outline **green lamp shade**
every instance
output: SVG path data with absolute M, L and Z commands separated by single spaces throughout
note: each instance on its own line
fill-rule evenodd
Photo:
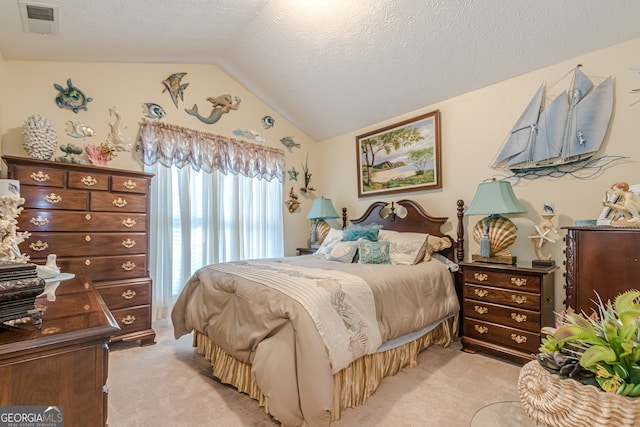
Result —
M 507 214 L 522 213 L 526 211 L 515 195 L 509 181 L 487 181 L 479 184 L 472 202 L 465 212 L 465 215 L 478 215 Z
M 331 199 L 319 198 L 314 199 L 312 207 L 309 213 L 306 217 L 307 219 L 316 220 L 339 218 L 339 216 L 336 211 L 332 203 Z

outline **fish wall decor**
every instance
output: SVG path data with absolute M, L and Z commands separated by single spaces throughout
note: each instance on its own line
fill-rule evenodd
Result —
M 289 152 L 292 152 L 292 148 L 299 148 L 301 145 L 299 143 L 295 143 L 293 139 L 294 138 L 290 136 L 288 137 L 284 137 L 280 139 L 280 142 L 287 148 Z
M 239 137 L 249 140 L 261 143 L 265 142 L 265 138 L 262 137 L 259 132 L 256 131 L 243 128 L 239 128 L 235 130 L 234 129 L 233 134 Z
M 234 99 L 236 104 L 233 103 L 231 95 L 226 94 L 220 96 L 207 98 L 207 100 L 213 104 L 213 108 L 209 116 L 207 117 L 200 115 L 196 104 L 190 109 L 185 109 L 185 112 L 196 117 L 205 124 L 214 124 L 219 121 L 223 114 L 228 113 L 232 110 L 238 110 L 241 102 L 241 100 L 237 95 Z
M 94 129 L 90 126 L 78 120 L 73 120 L 71 121 L 67 121 L 65 131 L 68 135 L 72 137 L 77 138 L 91 137 L 96 135 Z
M 151 102 L 147 102 L 142 104 L 143 110 L 143 114 L 148 118 L 153 119 L 157 119 L 159 120 L 166 116 L 165 110 L 159 105 Z
M 275 122 L 275 121 L 271 116 L 267 115 L 262 118 L 263 126 L 266 129 L 270 129 L 274 126 Z
M 182 72 L 174 73 L 161 82 L 165 87 L 161 93 L 168 91 L 176 108 L 178 108 L 178 100 L 183 101 L 184 90 L 188 87 L 189 83 L 181 83 L 182 78 L 188 73 Z
M 64 108 L 72 110 L 74 113 L 78 113 L 80 109 L 87 110 L 87 103 L 92 101 L 93 99 L 87 96 L 79 89 L 73 85 L 70 77 L 67 81 L 67 89 L 54 82 L 54 87 L 60 92 L 55 100 L 59 108 Z

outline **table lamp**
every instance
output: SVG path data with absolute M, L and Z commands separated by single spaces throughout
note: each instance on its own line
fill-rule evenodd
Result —
M 473 238 L 480 246 L 479 254 L 472 255 L 473 261 L 507 264 L 516 264 L 517 258 L 512 256 L 508 248 L 515 242 L 517 235 L 517 228 L 512 222 L 501 214 L 522 213 L 526 211 L 514 194 L 511 184 L 507 181 L 498 181 L 494 180 L 480 183 L 477 188 L 473 201 L 466 211 L 464 215 L 489 215 L 477 222 L 473 230 Z
M 322 225 L 320 224 L 325 224 L 328 232 L 328 224 L 323 220 L 328 219 L 340 218 L 339 217 L 332 203 L 331 199 L 326 199 L 323 197 L 314 199 L 312 207 L 306 218 L 314 221 L 311 232 L 311 239 L 310 243 L 311 247 L 315 247 L 319 245 L 318 239 L 319 229 Z

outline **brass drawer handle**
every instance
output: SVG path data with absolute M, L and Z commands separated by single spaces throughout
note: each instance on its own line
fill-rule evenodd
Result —
M 527 338 L 524 336 L 519 335 L 515 334 L 511 334 L 511 339 L 518 343 L 518 344 L 522 344 L 527 342 Z
M 96 185 L 98 181 L 94 178 L 90 176 L 84 176 L 81 178 L 81 182 L 86 186 L 90 186 L 89 187 Z
M 36 172 L 38 173 L 31 173 L 30 176 L 34 181 L 40 182 L 44 182 L 50 179 L 49 175 L 40 171 Z
M 478 272 L 474 273 L 474 278 L 479 281 L 482 282 L 488 280 L 488 275 L 484 273 L 476 273 Z
M 91 214 L 87 213 L 85 216 L 86 221 L 87 220 L 91 220 L 92 218 Z
M 522 304 L 528 301 L 526 296 L 512 295 L 510 299 L 518 304 Z
M 122 246 L 124 246 L 126 248 L 131 248 L 135 246 L 135 241 L 131 239 L 127 239 L 127 240 L 122 241 Z
M 90 235 L 86 235 L 85 237 L 85 241 L 89 242 L 91 241 L 91 237 Z
M 122 223 L 123 225 L 128 228 L 131 228 L 136 225 L 136 221 L 131 219 L 132 218 L 127 218 L 122 221 Z
M 488 333 L 488 328 L 484 326 L 481 326 L 476 324 L 475 326 L 474 324 L 474 328 L 478 333 L 483 334 Z
M 515 313 L 511 313 L 511 318 L 517 322 L 519 323 L 526 322 L 527 320 L 527 316 L 522 314 Z
M 41 216 L 36 216 L 38 217 L 33 217 L 28 221 L 32 224 L 36 226 L 43 226 L 48 224 L 49 222 L 50 221 L 46 218 Z
M 487 290 L 479 289 L 474 289 L 474 294 L 481 298 L 486 296 L 488 295 L 488 291 Z
M 129 261 L 126 261 L 128 262 L 122 264 L 122 269 L 126 271 L 130 271 L 134 269 L 136 267 L 135 263 L 133 263 Z
M 474 306 L 474 311 L 475 311 L 480 314 L 485 314 L 488 312 L 488 308 L 487 307 L 479 306 L 475 305 L 477 306 Z
M 46 201 L 52 204 L 56 204 L 62 201 L 62 197 L 53 193 L 49 194 L 44 197 Z
M 136 292 L 130 289 L 128 289 L 128 290 L 122 293 L 122 297 L 127 300 L 130 300 L 135 297 L 136 293 Z
M 512 277 L 511 279 L 511 283 L 519 287 L 524 286 L 526 286 L 527 282 L 527 279 L 525 278 L 518 278 Z
M 121 323 L 126 324 L 124 325 L 129 325 L 133 324 L 136 319 L 135 316 L 129 315 L 125 316 L 127 317 L 122 318 Z
M 86 259 L 85 261 L 85 265 L 89 266 L 90 264 L 91 266 L 91 261 L 90 259 Z
M 119 197 L 118 198 L 113 200 L 112 203 L 117 207 L 122 208 L 120 207 L 124 207 L 127 205 L 127 201 L 126 200 Z
M 40 240 L 38 240 L 34 243 L 29 244 L 29 248 L 30 248 L 34 251 L 39 252 L 44 250 L 48 248 L 49 246 L 47 242 L 43 242 Z
M 123 184 L 125 188 L 131 190 L 136 188 L 137 184 L 137 183 L 130 180 L 126 181 Z

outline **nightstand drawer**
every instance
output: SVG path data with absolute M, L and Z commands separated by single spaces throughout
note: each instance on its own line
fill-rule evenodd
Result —
M 479 286 L 465 283 L 463 290 L 465 298 L 487 302 L 506 305 L 534 311 L 540 311 L 541 303 L 541 294 L 527 293 L 485 286 Z
M 475 319 L 464 318 L 464 327 L 465 335 L 476 339 L 503 345 L 512 348 L 516 349 L 524 353 L 531 354 L 538 353 L 540 344 L 540 336 L 539 334 L 492 323 L 480 321 Z
M 523 291 L 528 292 L 540 292 L 541 288 L 541 284 L 540 277 L 531 275 L 523 274 L 519 272 L 503 272 L 480 269 L 467 269 L 464 270 L 464 279 L 465 283 L 473 283 Z
M 466 316 L 476 319 L 499 324 L 516 328 L 521 328 L 536 333 L 541 329 L 540 319 L 540 313 L 536 311 L 531 311 L 471 300 L 465 299 L 464 304 L 464 312 Z

